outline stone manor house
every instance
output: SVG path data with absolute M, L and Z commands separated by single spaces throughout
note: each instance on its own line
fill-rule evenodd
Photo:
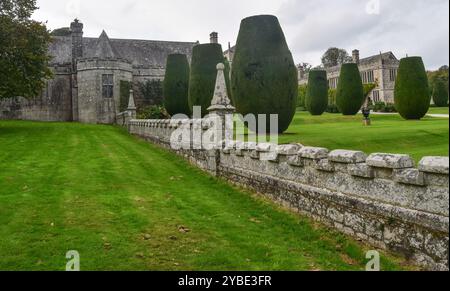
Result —
M 52 57 L 50 65 L 55 77 L 48 81 L 46 86 L 41 95 L 29 100 L 21 97 L 0 100 L 0 119 L 17 119 L 51 121 L 78 121 L 86 123 L 113 123 L 119 110 L 121 81 L 127 81 L 132 83 L 134 89 L 140 83 L 150 80 L 163 80 L 165 73 L 166 59 L 169 54 L 176 53 L 186 54 L 190 59 L 195 42 L 179 42 L 121 39 L 110 39 L 103 30 L 99 38 L 83 37 L 83 24 L 77 20 L 71 23 L 68 35 L 64 36 L 55 36 L 49 48 L 49 52 Z
M 371 92 L 369 97 L 374 102 L 394 103 L 394 94 L 395 82 L 399 65 L 399 61 L 392 52 L 383 53 L 365 58 L 360 59 L 360 53 L 357 49 L 352 52 L 353 63 L 354 62 L 358 64 L 362 80 L 364 84 L 371 83 L 376 83 L 377 87 Z M 337 66 L 326 69 L 329 87 L 333 89 L 337 88 L 341 66 Z M 307 84 L 308 80 L 308 74 L 303 71 L 302 68 L 299 68 L 299 84 L 302 85 Z

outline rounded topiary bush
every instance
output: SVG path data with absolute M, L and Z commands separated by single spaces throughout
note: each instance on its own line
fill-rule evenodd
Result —
M 403 118 L 417 120 L 425 116 L 429 109 L 431 99 L 426 71 L 421 57 L 409 57 L 401 59 L 396 82 L 394 97 L 396 109 Z
M 282 30 L 278 20 L 275 16 L 261 15 L 243 19 L 241 23 L 232 66 L 231 81 L 233 103 L 239 113 L 243 115 L 251 114 L 257 115 L 266 115 L 266 131 L 270 131 L 270 114 L 278 114 L 278 132 L 284 132 L 289 126 L 295 113 L 298 91 L 298 83 L 297 70 L 287 44 Z M 256 128 L 249 126 L 254 132 Z
M 448 94 L 447 83 L 443 81 L 439 80 L 434 85 L 433 92 L 433 96 L 432 96 L 434 104 L 439 107 L 444 107 L 448 106 L 448 102 L 449 98 Z
M 326 71 L 322 70 L 313 70 L 309 72 L 309 76 L 307 90 L 305 100 L 305 105 L 307 110 L 313 115 L 322 115 L 326 110 L 328 106 L 328 86 L 327 75 Z
M 181 114 L 190 115 L 190 111 L 188 101 L 189 79 L 189 75 L 190 71 L 187 56 L 182 54 L 170 54 L 167 59 L 165 77 L 163 87 L 164 101 L 164 105 L 168 113 L 171 115 Z
M 194 106 L 201 106 L 202 112 L 202 117 L 208 114 L 207 109 L 210 107 L 214 92 L 217 74 L 217 70 L 216 68 L 218 63 L 224 63 L 224 58 L 221 45 L 219 44 L 212 43 L 210 44 L 202 44 L 194 46 L 192 56 L 190 77 L 189 84 L 189 95 L 188 99 L 189 103 L 189 107 L 192 112 Z M 225 78 L 227 83 L 229 84 L 229 70 L 225 69 Z
M 353 63 L 346 63 L 348 64 L 343 64 L 341 68 L 338 86 L 336 90 L 336 104 L 340 112 L 344 115 L 356 115 L 361 108 L 364 102 L 364 91 L 362 82 L 359 70 L 357 64 Z

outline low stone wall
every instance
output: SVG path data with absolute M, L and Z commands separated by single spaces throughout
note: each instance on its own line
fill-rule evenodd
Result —
M 213 150 L 176 150 L 175 152 L 183 156 L 196 165 L 212 174 L 249 188 L 271 198 L 275 201 L 314 219 L 367 242 L 375 246 L 399 252 L 421 265 L 433 270 L 448 270 L 449 212 L 449 157 L 424 157 L 416 168 L 413 159 L 406 155 L 382 154 L 372 154 L 368 156 L 364 152 L 339 150 L 332 151 L 322 148 L 306 147 L 299 144 L 283 145 L 229 142 Z M 170 139 L 173 132 L 183 124 L 194 128 L 199 121 L 187 120 L 174 121 L 164 120 L 131 120 L 128 125 L 130 133 L 141 137 L 170 149 Z M 208 129 L 199 122 L 202 129 Z

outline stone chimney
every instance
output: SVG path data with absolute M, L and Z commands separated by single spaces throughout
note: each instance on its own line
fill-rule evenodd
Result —
M 212 32 L 210 35 L 210 43 L 218 43 L 218 33 L 216 32 Z
M 83 24 L 77 19 L 76 19 L 71 23 L 70 27 L 72 39 L 72 58 L 75 60 L 83 57 Z
M 359 64 L 360 60 L 360 54 L 359 50 L 356 49 L 352 51 L 352 58 L 354 63 Z

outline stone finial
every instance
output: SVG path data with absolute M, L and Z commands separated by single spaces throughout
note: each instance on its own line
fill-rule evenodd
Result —
M 211 105 L 207 110 L 210 112 L 224 111 L 228 112 L 232 112 L 236 109 L 231 104 L 231 102 L 228 96 L 224 73 L 225 67 L 223 63 L 219 63 L 217 66 L 217 75 L 214 94 Z
M 70 25 L 71 32 L 76 33 L 82 33 L 83 31 L 83 24 L 76 18 Z
M 134 91 L 130 89 L 129 94 L 129 98 L 127 110 L 136 110 L 136 108 L 134 98 Z

